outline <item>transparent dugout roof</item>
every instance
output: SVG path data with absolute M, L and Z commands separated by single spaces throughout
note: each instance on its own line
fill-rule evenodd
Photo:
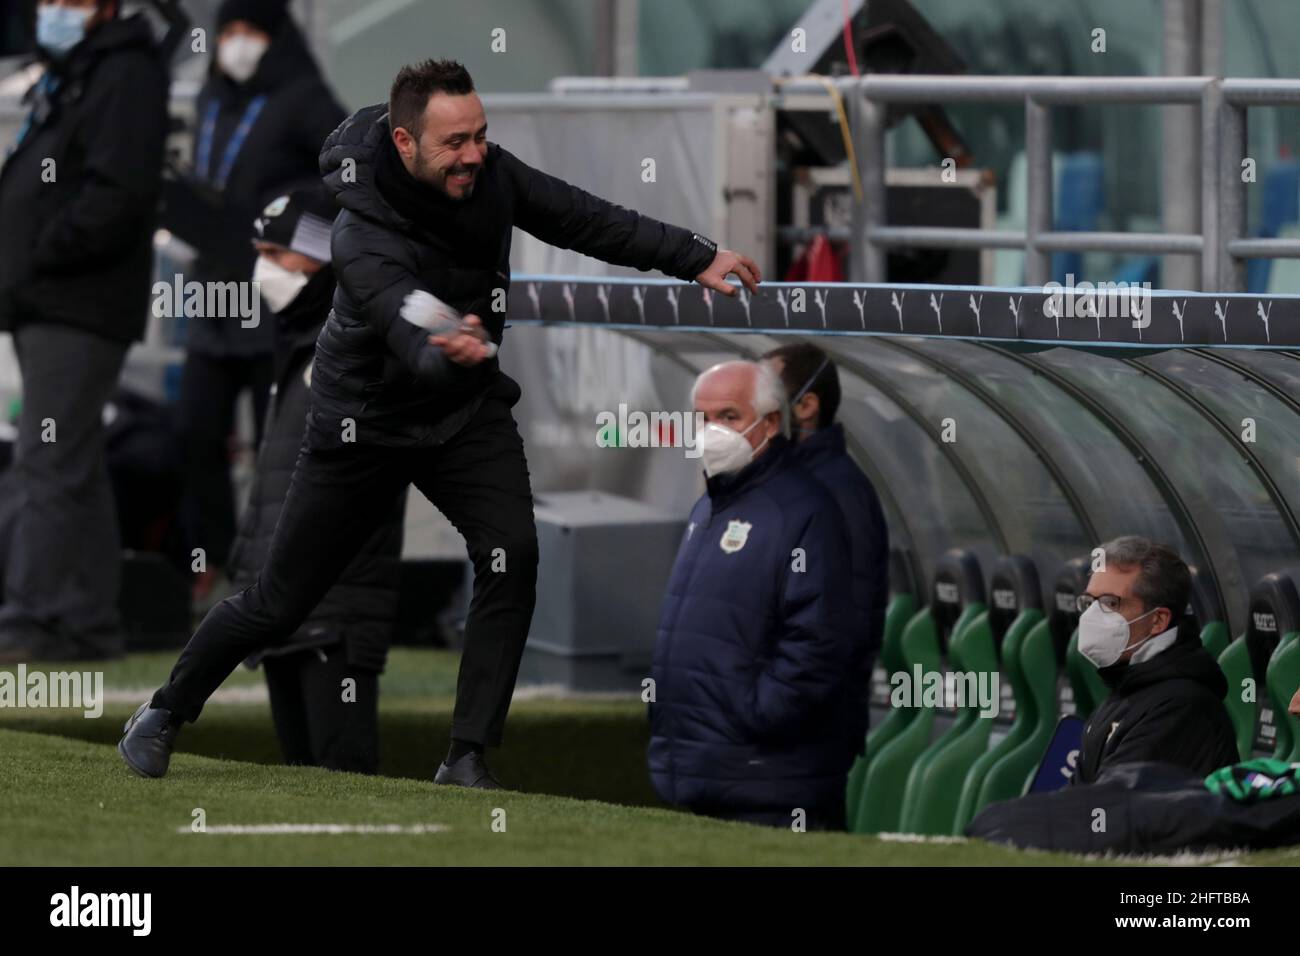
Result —
M 1236 634 L 1244 627 L 1250 585 L 1271 571 L 1300 564 L 1300 360 L 1291 353 L 1246 349 L 1173 349 L 1161 351 L 1008 348 L 953 339 L 828 335 L 815 338 L 838 362 L 843 392 L 840 414 L 852 453 L 880 491 L 894 546 L 906 552 L 924 587 L 939 556 L 952 547 L 973 550 L 988 575 L 998 554 L 1021 553 L 1035 559 L 1043 589 L 1048 590 L 1065 562 L 1120 534 L 1140 534 L 1168 543 L 1203 572 Z M 672 352 L 695 371 L 728 357 L 752 357 L 799 336 L 647 331 L 636 339 Z

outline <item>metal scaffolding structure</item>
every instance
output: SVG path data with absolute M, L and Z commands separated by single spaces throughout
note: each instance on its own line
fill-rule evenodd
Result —
M 1199 257 L 1201 291 L 1244 292 L 1246 258 L 1300 257 L 1300 239 L 1246 239 L 1246 205 L 1242 165 L 1246 157 L 1247 108 L 1300 104 L 1300 79 L 1224 79 L 1213 77 L 1081 77 L 872 75 L 831 80 L 846 99 L 862 195 L 855 201 L 849 279 L 860 282 L 885 282 L 885 251 L 893 247 L 1024 249 L 1026 256 L 1025 285 L 1038 287 L 1050 281 L 1050 253 L 1067 250 L 1187 255 Z M 1198 106 L 1200 117 L 1200 227 L 1197 233 L 1162 233 L 1053 231 L 1051 107 L 1083 103 L 1174 104 Z M 885 106 L 895 103 L 1017 102 L 1023 102 L 1026 117 L 1027 219 L 1025 231 L 893 226 L 885 222 Z M 826 80 L 800 78 L 782 83 L 782 96 L 824 93 Z

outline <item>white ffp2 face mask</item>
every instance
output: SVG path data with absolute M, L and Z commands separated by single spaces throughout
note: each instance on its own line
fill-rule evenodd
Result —
M 1097 600 L 1081 615 L 1078 626 L 1078 649 L 1081 654 L 1099 668 L 1106 667 L 1116 663 L 1127 648 L 1130 635 L 1130 625 L 1151 615 L 1160 608 L 1154 608 L 1131 621 L 1127 619 L 1118 611 L 1107 611 Z M 1140 645 L 1155 635 L 1149 635 L 1134 646 Z
M 236 35 L 220 42 L 217 53 L 218 66 L 237 83 L 247 82 L 254 74 L 269 45 L 266 41 L 260 38 L 246 35 Z
M 309 281 L 309 277 L 304 273 L 287 270 L 264 256 L 257 259 L 252 280 L 258 284 L 262 296 L 273 311 L 279 313 L 289 306 Z
M 703 467 L 707 476 L 736 472 L 751 462 L 756 451 L 744 436 L 762 421 L 762 416 L 741 433 L 716 423 L 707 423 L 701 431 L 698 439 Z M 766 438 L 759 448 L 768 443 Z

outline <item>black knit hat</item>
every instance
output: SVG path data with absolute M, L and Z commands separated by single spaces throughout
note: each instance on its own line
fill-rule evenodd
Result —
M 339 209 L 322 184 L 301 188 L 279 197 L 268 204 L 253 225 L 253 240 L 271 243 L 302 254 L 321 262 L 329 262 L 331 227 Z
M 231 22 L 241 20 L 252 24 L 274 37 L 278 32 L 288 16 L 286 0 L 224 0 L 219 9 L 217 17 L 217 27 L 218 33 Z

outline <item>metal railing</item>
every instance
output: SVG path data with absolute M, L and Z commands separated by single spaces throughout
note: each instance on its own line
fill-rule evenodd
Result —
M 918 75 L 872 75 L 831 80 L 845 97 L 863 195 L 853 206 L 850 255 L 851 281 L 885 282 L 885 251 L 895 247 L 1024 249 L 1026 286 L 1049 283 L 1051 252 L 1063 251 L 1199 255 L 1202 291 L 1244 291 L 1247 258 L 1300 257 L 1300 240 L 1246 238 L 1246 207 L 1242 163 L 1246 156 L 1246 110 L 1251 106 L 1300 104 L 1300 80 L 1225 79 L 1210 77 L 1015 77 Z M 1175 104 L 1200 106 L 1200 233 L 1129 233 L 1053 230 L 1051 106 L 1082 103 Z M 1025 230 L 892 226 L 885 223 L 885 106 L 892 103 L 1018 102 L 1024 103 L 1026 124 L 1027 199 Z M 781 94 L 825 94 L 822 81 L 800 78 L 781 82 Z

